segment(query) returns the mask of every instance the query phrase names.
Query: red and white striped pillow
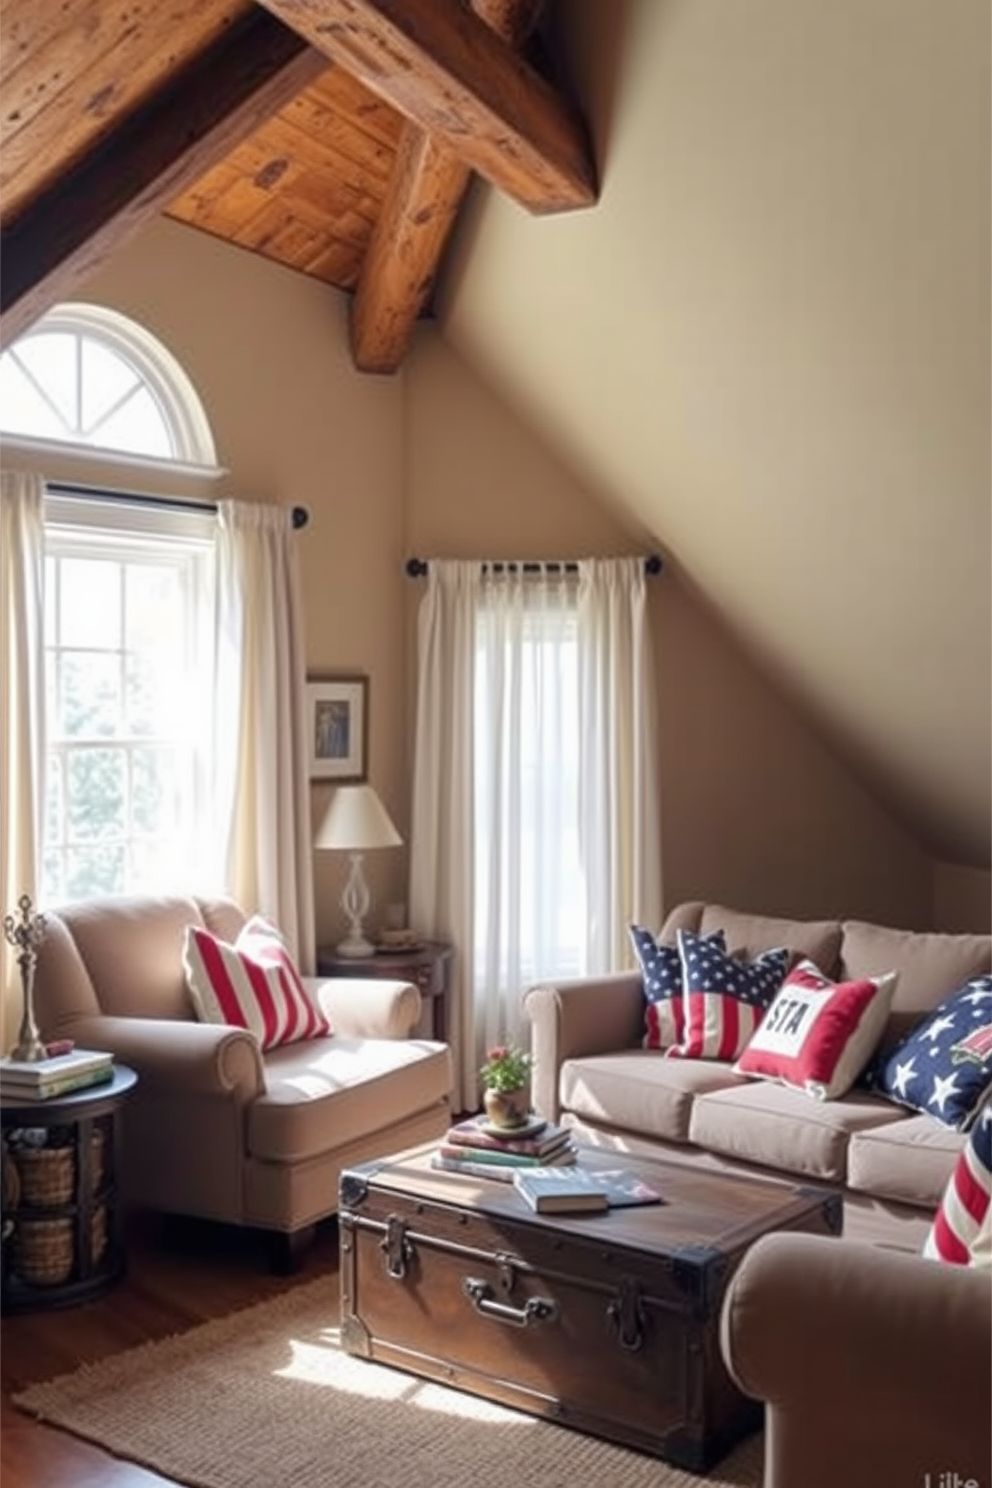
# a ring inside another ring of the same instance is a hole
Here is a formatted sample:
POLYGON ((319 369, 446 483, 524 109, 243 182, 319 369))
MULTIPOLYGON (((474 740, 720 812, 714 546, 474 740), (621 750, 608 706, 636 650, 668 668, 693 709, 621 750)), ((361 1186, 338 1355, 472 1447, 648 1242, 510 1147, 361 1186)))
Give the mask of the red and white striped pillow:
POLYGON ((330 1034, 330 1024, 305 989, 287 947, 277 929, 257 914, 245 924, 233 946, 198 926, 187 927, 183 958, 187 982, 200 1021, 244 1028, 256 1035, 264 1051, 285 1044, 330 1034))
POLYGON ((948 1182, 923 1252, 928 1258, 960 1265, 992 1265, 992 1102, 986 1102, 975 1121, 948 1182))

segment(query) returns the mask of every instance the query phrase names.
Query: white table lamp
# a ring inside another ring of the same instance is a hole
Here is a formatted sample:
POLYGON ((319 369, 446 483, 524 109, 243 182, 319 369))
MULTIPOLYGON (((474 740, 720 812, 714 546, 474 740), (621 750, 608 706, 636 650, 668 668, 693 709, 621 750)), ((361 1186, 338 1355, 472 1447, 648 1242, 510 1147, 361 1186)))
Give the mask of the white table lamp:
POLYGON ((368 784, 338 786, 316 834, 315 846, 320 849, 347 850, 350 854, 350 870, 341 901, 342 907, 349 922, 349 933, 336 947, 338 956, 352 958, 366 957, 375 954, 375 947, 364 934, 362 923, 370 908, 370 894, 362 866, 364 851, 402 845, 402 840, 374 789, 368 784))

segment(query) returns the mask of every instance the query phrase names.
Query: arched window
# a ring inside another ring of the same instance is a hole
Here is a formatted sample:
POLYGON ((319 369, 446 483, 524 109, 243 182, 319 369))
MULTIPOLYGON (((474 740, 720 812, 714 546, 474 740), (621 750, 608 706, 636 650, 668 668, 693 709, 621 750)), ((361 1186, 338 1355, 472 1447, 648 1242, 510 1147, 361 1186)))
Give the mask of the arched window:
POLYGON ((137 470, 154 466, 158 485, 174 474, 212 478, 219 473, 208 420, 192 383, 172 354, 144 328, 114 310, 72 302, 50 311, 0 356, 0 428, 5 446, 32 450, 32 460, 57 453, 74 470, 73 480, 49 481, 45 502, 44 637, 46 759, 41 892, 46 903, 105 893, 187 891, 195 871, 205 875, 198 887, 217 891, 222 879, 208 831, 214 741, 212 729, 215 519, 211 504, 76 484, 87 457, 137 470))
POLYGON ((190 379, 170 352, 143 327, 115 311, 91 304, 67 303, 52 309, 0 356, 0 429, 7 434, 82 448, 210 467, 216 466, 215 448, 205 412, 190 379))

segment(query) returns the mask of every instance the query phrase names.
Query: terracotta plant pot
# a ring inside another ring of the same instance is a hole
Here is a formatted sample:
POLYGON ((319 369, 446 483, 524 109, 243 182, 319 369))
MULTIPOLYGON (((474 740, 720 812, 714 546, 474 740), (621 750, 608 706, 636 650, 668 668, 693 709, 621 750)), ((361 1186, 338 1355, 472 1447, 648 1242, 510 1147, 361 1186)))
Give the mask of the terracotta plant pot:
POLYGON ((509 1130, 526 1124, 529 1114, 529 1091, 525 1088, 509 1091, 501 1091, 486 1087, 483 1093, 483 1103, 486 1116, 492 1125, 509 1130))

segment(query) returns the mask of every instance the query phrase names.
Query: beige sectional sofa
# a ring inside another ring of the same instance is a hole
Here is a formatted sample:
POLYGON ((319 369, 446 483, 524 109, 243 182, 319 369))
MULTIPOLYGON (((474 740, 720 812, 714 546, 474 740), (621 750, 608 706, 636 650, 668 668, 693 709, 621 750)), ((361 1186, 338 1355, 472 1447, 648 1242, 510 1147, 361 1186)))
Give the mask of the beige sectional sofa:
MULTIPOLYGON (((844 1235, 919 1251, 964 1138, 928 1115, 915 1114, 859 1086, 837 1100, 818 1101, 801 1091, 735 1074, 729 1064, 706 1060, 677 1060, 643 1047, 645 1004, 641 973, 632 971, 530 988, 522 1001, 532 1029, 534 1106, 543 1114, 573 1128, 578 1139, 597 1145, 651 1152, 707 1166, 837 1186, 844 1196, 844 1235)), ((855 921, 803 921, 745 914, 723 906, 696 902, 679 906, 669 914, 658 938, 674 945, 679 927, 705 936, 722 927, 729 952, 750 958, 779 945, 814 961, 824 973, 839 980, 898 973, 882 1047, 891 1047, 925 1014, 969 978, 992 970, 992 937, 908 932, 855 921)))
POLYGON ((291 1267, 317 1221, 336 1212, 340 1170, 381 1153, 439 1137, 450 1123, 451 1061, 447 1045, 413 1037, 421 1011, 420 991, 410 982, 357 979, 311 980, 306 983, 330 1020, 333 1035, 284 1044, 262 1052, 258 1039, 242 1028, 198 1021, 182 963, 187 926, 200 926, 227 943, 235 942, 248 917, 229 899, 120 897, 80 901, 49 913, 35 973, 35 1007, 44 1039, 72 1038, 79 1046, 108 1049, 140 1076, 124 1113, 123 1192, 130 1206, 251 1226, 275 1234, 275 1255, 291 1267))

